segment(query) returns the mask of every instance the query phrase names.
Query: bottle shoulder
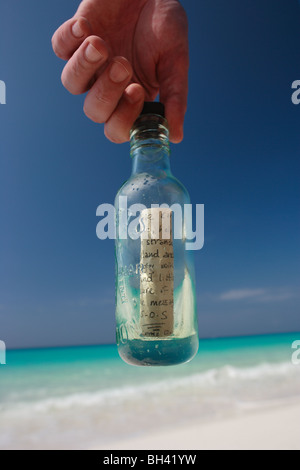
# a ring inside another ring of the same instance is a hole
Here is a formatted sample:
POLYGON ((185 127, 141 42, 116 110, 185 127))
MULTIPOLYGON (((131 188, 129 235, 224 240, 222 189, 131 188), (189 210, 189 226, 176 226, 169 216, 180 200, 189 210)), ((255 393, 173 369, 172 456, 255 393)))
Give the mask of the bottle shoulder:
POLYGON ((141 173, 132 175, 120 188, 116 196, 116 204, 120 196, 126 196, 131 203, 140 202, 146 204, 158 203, 160 204, 164 203, 171 204, 175 203, 186 204, 190 202, 190 198, 187 190, 183 184, 175 177, 169 173, 161 172, 163 173, 157 174, 141 173))

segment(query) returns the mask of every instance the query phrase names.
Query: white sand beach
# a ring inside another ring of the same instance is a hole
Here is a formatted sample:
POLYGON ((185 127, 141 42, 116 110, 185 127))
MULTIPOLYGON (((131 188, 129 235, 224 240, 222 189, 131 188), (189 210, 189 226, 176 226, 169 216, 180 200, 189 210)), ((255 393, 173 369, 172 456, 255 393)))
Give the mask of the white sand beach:
POLYGON ((211 449, 257 449, 300 450, 300 368, 290 360, 291 346, 294 336, 287 334, 282 338, 241 338, 211 341, 192 362, 181 368, 131 368, 124 365, 117 355, 114 346, 104 347, 17 351, 7 357, 16 367, 2 369, 3 378, 0 389, 0 449, 10 450, 31 449, 61 449, 144 450, 148 451, 163 450, 177 451, 211 449), (101 360, 93 358, 101 356, 101 360))
POLYGON ((98 449, 115 450, 218 450, 300 450, 300 402, 280 407, 274 407, 258 411, 248 412, 243 415, 224 420, 207 423, 185 425, 179 429, 172 429, 157 433, 115 442, 105 447, 98 447, 98 449))

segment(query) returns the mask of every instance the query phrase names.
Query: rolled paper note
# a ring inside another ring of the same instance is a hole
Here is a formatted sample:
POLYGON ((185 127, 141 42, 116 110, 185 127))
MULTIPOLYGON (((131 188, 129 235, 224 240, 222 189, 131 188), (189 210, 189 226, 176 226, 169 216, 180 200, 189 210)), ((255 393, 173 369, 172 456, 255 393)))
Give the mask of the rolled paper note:
POLYGON ((172 210, 164 208, 152 208, 141 211, 140 224, 144 229, 141 235, 140 278, 140 324, 143 337, 164 337, 169 336, 173 333, 174 323, 174 301, 173 297, 174 285, 174 258, 172 234, 172 210))

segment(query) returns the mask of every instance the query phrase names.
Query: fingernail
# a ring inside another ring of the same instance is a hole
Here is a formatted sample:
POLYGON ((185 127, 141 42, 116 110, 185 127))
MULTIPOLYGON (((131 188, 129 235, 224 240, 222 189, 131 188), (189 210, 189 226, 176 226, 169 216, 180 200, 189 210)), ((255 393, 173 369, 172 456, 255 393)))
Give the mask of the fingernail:
POLYGON ((81 27, 78 20, 73 24, 72 29, 72 34, 77 38, 79 38, 83 36, 84 34, 84 32, 81 27))
POLYGON ((116 83, 119 83, 123 81, 130 76, 128 71, 122 63, 118 62, 113 62, 113 63, 110 69, 109 74, 111 80, 116 83))
POLYGON ((88 61, 92 62, 96 62, 100 60, 102 58, 102 54, 99 52, 97 48, 90 43, 89 43, 86 49, 85 50, 85 55, 88 61))

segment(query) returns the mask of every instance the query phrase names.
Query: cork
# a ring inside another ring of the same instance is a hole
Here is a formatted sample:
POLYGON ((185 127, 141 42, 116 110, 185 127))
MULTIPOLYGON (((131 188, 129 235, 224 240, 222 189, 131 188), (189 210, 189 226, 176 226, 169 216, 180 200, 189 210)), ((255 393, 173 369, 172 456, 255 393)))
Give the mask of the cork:
POLYGON ((141 238, 140 271, 140 324, 143 337, 165 337, 173 334, 174 322, 174 258, 172 234, 172 210, 164 208, 153 208, 143 210, 141 214, 140 221, 144 228, 141 238))

